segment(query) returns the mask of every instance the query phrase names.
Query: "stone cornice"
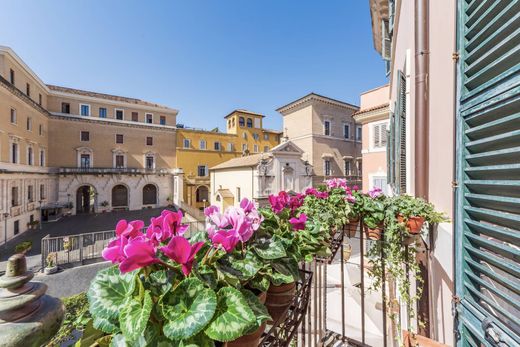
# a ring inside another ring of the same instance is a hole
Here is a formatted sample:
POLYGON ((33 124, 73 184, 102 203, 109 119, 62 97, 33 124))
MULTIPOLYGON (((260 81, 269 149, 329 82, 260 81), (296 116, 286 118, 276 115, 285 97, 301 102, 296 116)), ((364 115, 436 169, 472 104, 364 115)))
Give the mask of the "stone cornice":
POLYGON ((10 92, 16 97, 37 111, 41 113, 50 117, 50 113, 40 105, 33 100, 13 85, 2 76, 0 74, 0 85, 10 92))
POLYGON ((358 112, 358 113, 353 116, 356 122, 363 124, 379 120, 386 119, 389 117, 389 107, 390 106, 386 105, 385 106, 365 111, 358 112))
POLYGON ((304 106, 312 104, 314 102, 319 102, 350 110, 353 111, 358 111, 359 107, 354 105, 343 102, 339 100, 334 99, 313 93, 311 93, 305 96, 279 108, 276 111, 284 115, 291 113, 291 112, 304 106))
POLYGON ((172 126, 161 125, 153 124, 140 123, 129 121, 120 120, 87 116, 83 116, 67 114, 59 113, 50 113, 51 119, 70 121, 87 122, 87 123, 108 125, 113 126, 120 126, 124 127, 137 128, 160 131, 172 132, 176 132, 177 128, 172 126))

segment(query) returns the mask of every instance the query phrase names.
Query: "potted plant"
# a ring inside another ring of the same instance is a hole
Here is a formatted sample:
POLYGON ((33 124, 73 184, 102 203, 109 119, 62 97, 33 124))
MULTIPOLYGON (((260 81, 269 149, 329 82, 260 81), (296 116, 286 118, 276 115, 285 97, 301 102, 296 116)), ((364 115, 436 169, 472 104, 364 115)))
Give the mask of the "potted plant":
POLYGON ((109 202, 107 200, 103 200, 105 201, 102 201, 100 205, 103 207, 102 213, 103 212, 104 214, 107 210, 108 211, 109 202))
POLYGON ((438 223, 446 221, 445 216, 441 213, 437 212, 432 204, 420 198, 416 198, 408 195, 401 195, 392 200, 397 209, 397 221, 404 224, 407 232, 413 235, 420 234, 422 228, 426 220, 430 224, 438 223))
POLYGON ((116 227, 117 238, 111 242, 103 252, 104 258, 118 265, 101 271, 93 281, 87 294, 93 319, 93 329, 101 330, 104 336, 99 338, 116 345, 120 343, 133 344, 138 342, 147 345, 186 345, 211 346, 216 341, 241 345, 236 340, 249 335, 261 336, 266 321, 270 318, 261 300, 262 295, 254 292, 245 285, 262 266, 254 254, 242 251, 256 231, 258 223, 256 209, 246 212, 242 209, 229 214, 233 219, 227 224, 220 223, 218 228, 195 234, 188 240, 183 234, 189 226, 181 224, 182 213, 166 210, 158 217, 152 218, 150 226, 145 230, 143 221, 120 221, 116 227), (131 256, 136 252, 140 254, 138 258, 131 256))
POLYGON ((25 254, 31 250, 32 246, 32 241, 25 241, 18 243, 15 247, 15 252, 25 254))
POLYGON ((56 252, 52 252, 48 254, 46 258, 46 266, 44 269, 44 273, 47 275, 56 273, 58 271, 57 260, 57 254, 56 252))
POLYGON ((367 238, 373 240, 380 240, 383 234, 385 215, 385 202, 386 196, 382 194, 381 190, 376 188, 368 192, 367 195, 360 196, 362 200, 362 207, 361 211, 363 218, 364 227, 367 238))

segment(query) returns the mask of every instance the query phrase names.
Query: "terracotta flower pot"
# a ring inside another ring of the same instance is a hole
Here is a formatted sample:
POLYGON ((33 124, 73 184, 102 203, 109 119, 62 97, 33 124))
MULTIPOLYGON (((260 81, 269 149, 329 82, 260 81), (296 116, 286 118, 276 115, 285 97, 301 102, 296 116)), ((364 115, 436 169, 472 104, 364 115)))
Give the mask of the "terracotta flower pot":
MULTIPOLYGON (((406 222, 405 226, 409 234, 420 234, 423 225, 425 221, 425 218, 420 216, 410 216, 406 222)), ((398 215, 398 219, 399 223, 404 223, 404 218, 402 215, 398 215)))
POLYGON ((284 320, 287 314, 287 311, 293 300, 296 290, 295 282, 290 283, 277 286, 272 284, 271 285, 268 290, 265 305, 268 311, 272 318, 272 322, 275 322, 284 320))
POLYGON ((243 336, 235 340, 231 341, 228 342, 223 345, 226 347, 247 347, 258 346, 261 338, 266 326, 266 323, 263 323, 256 331, 250 334, 246 335, 243 336))
POLYGON ((383 230, 383 226, 382 225, 378 226, 375 228, 370 228, 366 225, 364 226, 366 237, 371 240, 380 240, 382 237, 383 230))
POLYGON ((348 237, 351 238, 355 236, 356 234, 359 223, 359 219, 354 219, 356 220, 350 220, 350 222, 345 226, 345 230, 347 234, 348 237))

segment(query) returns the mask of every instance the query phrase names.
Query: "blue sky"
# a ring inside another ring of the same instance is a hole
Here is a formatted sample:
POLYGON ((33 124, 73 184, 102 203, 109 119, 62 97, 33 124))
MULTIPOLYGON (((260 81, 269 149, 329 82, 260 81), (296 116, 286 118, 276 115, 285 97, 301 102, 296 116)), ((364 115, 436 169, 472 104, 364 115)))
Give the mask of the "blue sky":
POLYGON ((264 126, 281 130, 282 119, 275 109, 312 91, 358 105, 360 92, 385 84, 384 63, 373 48, 372 42, 368 0, 257 0, 113 1, 61 0, 45 1, 3 0, 0 18, 0 45, 11 46, 46 83, 139 98, 167 105, 179 110, 178 123, 203 128, 224 127, 223 117, 235 108, 243 108, 266 114, 264 126))

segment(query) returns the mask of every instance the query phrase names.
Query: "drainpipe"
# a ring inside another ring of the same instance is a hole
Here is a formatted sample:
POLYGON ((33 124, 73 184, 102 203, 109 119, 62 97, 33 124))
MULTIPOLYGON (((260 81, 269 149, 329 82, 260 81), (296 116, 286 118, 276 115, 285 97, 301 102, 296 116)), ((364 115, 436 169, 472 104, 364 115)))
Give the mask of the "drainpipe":
MULTIPOLYGON (((429 0, 415 0, 415 28, 414 32, 415 44, 415 195, 428 201, 429 177, 429 70, 429 16, 428 12, 429 4, 429 0)), ((423 281, 423 291, 421 297, 418 301, 418 331, 420 335, 430 337, 430 309, 429 300, 430 294, 429 271, 429 251, 425 242, 421 239, 418 246, 417 259, 423 281)), ((430 234, 434 231, 430 227, 430 234)))

